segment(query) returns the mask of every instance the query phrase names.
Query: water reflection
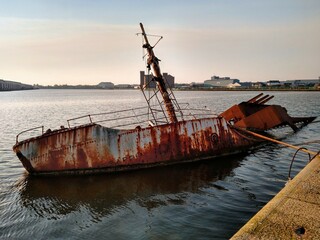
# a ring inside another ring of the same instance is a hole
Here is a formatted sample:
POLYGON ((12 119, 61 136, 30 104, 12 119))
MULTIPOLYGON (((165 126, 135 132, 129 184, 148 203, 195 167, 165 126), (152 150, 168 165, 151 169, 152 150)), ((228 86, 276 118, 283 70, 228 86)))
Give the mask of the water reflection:
POLYGON ((230 175, 235 168, 239 165, 244 156, 234 156, 226 158, 214 159, 200 162, 177 165, 127 172, 100 175, 78 176, 57 176, 51 177, 25 176, 18 185, 20 186, 20 196, 23 206, 34 212, 37 216, 49 219, 56 219, 76 211, 81 211, 82 208, 89 210, 91 216, 97 220, 114 212, 119 208, 123 208, 132 200, 142 207, 149 210, 158 206, 171 204, 184 205, 184 200, 179 194, 197 193, 201 194, 202 189, 208 187, 212 187, 218 191, 226 191, 228 190, 216 183, 217 180, 221 180, 230 175), (160 195, 167 195, 166 201, 155 200, 154 197, 160 195))

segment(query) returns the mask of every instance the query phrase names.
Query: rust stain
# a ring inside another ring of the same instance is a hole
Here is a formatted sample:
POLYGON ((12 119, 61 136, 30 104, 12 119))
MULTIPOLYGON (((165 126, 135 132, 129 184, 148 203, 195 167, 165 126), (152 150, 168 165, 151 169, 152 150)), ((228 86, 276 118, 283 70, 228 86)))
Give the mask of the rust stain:
POLYGON ((242 141, 238 135, 227 129, 227 124, 223 118, 212 118, 208 119, 199 119, 168 124, 153 127, 133 129, 135 130, 111 132, 115 131, 96 124, 59 131, 44 135, 32 140, 22 142, 15 146, 15 151, 20 152, 18 156, 23 163, 26 169, 30 172, 41 172, 112 168, 110 167, 136 168, 140 165, 163 163, 173 163, 181 161, 189 161, 210 156, 214 156, 231 153, 242 147, 246 146, 251 143, 247 141, 242 141), (36 156, 31 159, 21 156, 36 156))
POLYGON ((296 118, 289 116, 286 109, 278 105, 266 105, 264 104, 274 97, 269 95, 261 96, 264 94, 260 94, 246 102, 241 103, 233 106, 221 114, 219 115, 224 118, 228 121, 234 123, 234 125, 241 128, 245 128, 252 129, 258 131, 264 131, 276 127, 288 125, 296 132, 297 129, 296 123, 301 122, 308 123, 314 120, 314 117, 300 118, 296 118))

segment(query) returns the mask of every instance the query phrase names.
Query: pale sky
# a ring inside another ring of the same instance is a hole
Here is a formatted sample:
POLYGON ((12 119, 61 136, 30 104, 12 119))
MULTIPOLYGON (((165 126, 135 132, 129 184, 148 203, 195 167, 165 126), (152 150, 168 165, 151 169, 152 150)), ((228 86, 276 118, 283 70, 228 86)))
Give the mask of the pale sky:
MULTIPOLYGON (((140 31, 139 22, 143 23, 147 33, 164 36, 154 51, 161 60, 161 70, 174 76, 177 83, 202 82, 214 75, 227 76, 245 81, 258 81, 318 78, 320 74, 320 0, 163 0, 153 1, 141 0, 137 1, 131 0, 10 0, 0 0, 0 79, 12 80, 30 84, 52 85, 57 84, 96 84, 109 81, 118 84, 127 83, 132 84, 139 83, 139 70, 145 70, 145 65, 142 59, 141 36, 135 36, 140 31)), ((149 40, 154 43, 158 40, 152 36, 149 40)))

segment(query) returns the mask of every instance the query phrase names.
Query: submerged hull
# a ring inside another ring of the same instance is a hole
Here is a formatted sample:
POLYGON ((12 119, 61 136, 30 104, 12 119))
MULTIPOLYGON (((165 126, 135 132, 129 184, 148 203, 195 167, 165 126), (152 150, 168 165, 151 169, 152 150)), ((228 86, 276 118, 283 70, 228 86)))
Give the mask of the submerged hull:
POLYGON ((90 124, 77 127, 58 130, 44 134, 38 137, 19 142, 13 147, 13 149, 24 166, 29 173, 38 174, 71 173, 86 173, 104 171, 109 172, 142 168, 203 159, 233 154, 241 151, 253 145, 254 141, 241 135, 229 126, 223 117, 190 120, 144 128, 138 128, 130 130, 122 130, 109 128, 96 124, 90 124))

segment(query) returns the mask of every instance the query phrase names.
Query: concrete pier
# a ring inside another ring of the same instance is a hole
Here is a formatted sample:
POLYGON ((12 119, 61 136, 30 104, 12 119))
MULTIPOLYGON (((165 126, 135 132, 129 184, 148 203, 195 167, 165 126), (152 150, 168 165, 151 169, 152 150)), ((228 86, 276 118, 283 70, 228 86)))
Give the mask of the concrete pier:
POLYGON ((284 188, 264 207, 239 230, 231 239, 235 240, 246 239, 320 239, 320 156, 318 155, 292 180, 288 182, 284 188))

